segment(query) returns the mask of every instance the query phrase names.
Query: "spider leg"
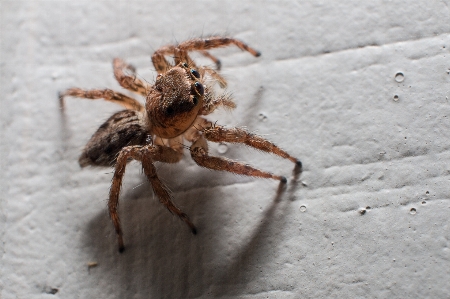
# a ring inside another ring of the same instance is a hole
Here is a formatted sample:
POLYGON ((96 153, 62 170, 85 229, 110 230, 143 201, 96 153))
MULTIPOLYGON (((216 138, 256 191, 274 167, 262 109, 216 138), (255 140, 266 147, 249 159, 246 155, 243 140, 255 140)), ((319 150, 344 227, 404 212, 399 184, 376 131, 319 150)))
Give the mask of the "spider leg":
POLYGON ((220 70, 221 68, 221 61, 216 57, 209 53, 208 51, 203 50, 199 52, 201 53, 201 54, 206 57, 212 60, 216 65, 217 70, 220 70))
POLYGON ((158 197, 160 202, 172 213, 176 215, 188 225, 191 230, 193 234, 196 234, 196 229, 194 225, 190 220, 188 216, 184 213, 177 207, 176 207, 172 201, 172 197, 163 183, 161 182, 156 173, 156 170, 153 164, 151 157, 153 155, 150 147, 147 146, 142 148, 142 163, 144 172, 151 184, 155 193, 158 197))
POLYGON ((169 70, 172 66, 167 60, 164 55, 173 55, 174 53, 174 47, 175 46, 171 45, 169 46, 165 46, 158 49, 154 52, 151 58, 153 64, 156 70, 159 74, 164 73, 169 70))
POLYGON ((136 100, 121 93, 119 93, 109 89, 99 90, 83 90, 79 88, 71 88, 60 94, 60 103, 63 108, 64 106, 64 97, 69 96, 90 99, 94 100, 99 99, 103 99, 120 105, 130 110, 140 111, 144 111, 144 107, 136 100))
POLYGON ((120 58, 114 58, 113 63, 114 75, 116 79, 122 87, 129 90, 137 93, 143 96, 147 96, 148 92, 150 89, 149 85, 145 82, 137 78, 135 73, 135 69, 133 66, 126 63, 120 58), (124 73, 125 68, 126 70, 131 71, 132 75, 128 75, 124 73))
POLYGON ((221 126, 216 126, 207 128, 203 131, 206 139, 210 141, 217 142, 244 143, 244 144, 265 152, 272 153, 286 159, 288 159, 296 164, 296 168, 297 167, 301 168, 301 161, 291 156, 286 152, 271 142, 261 137, 248 132, 242 129, 238 128, 232 128, 228 129, 221 126))
MULTIPOLYGON (((155 51, 152 57, 152 61, 158 73, 164 73, 173 66, 165 59, 164 55, 173 55, 175 60, 175 64, 179 64, 181 62, 185 62, 192 66, 195 66, 195 64, 188 54, 189 51, 199 51, 204 56, 210 59, 215 63, 218 70, 221 68, 221 63, 219 59, 212 55, 206 50, 228 46, 234 44, 242 50, 246 51, 257 57, 261 55, 260 52, 250 47, 241 41, 233 38, 215 36, 204 39, 197 38, 188 40, 183 42, 177 46, 172 45, 164 46, 155 51)), ((212 74, 213 78, 214 74, 212 74)))
MULTIPOLYGON (((151 58, 155 68, 158 73, 163 73, 170 69, 172 66, 165 58, 164 56, 169 55, 175 55, 176 51, 176 47, 173 45, 167 45, 169 46, 164 46, 160 48, 155 51, 151 58)), ((218 70, 220 70, 221 66, 220 60, 206 51, 200 51, 202 55, 210 59, 215 63, 218 70)), ((177 65, 180 61, 188 63, 190 66, 195 66, 195 64, 191 58, 186 53, 182 53, 182 54, 176 61, 177 65)))
POLYGON ((115 167, 115 170, 110 190, 108 205, 109 213, 115 229, 118 239, 119 252, 123 252, 124 249, 123 234, 120 223, 120 220, 117 209, 118 205, 118 201, 123 177, 128 159, 132 158, 136 160, 140 160, 140 146, 132 146, 123 148, 119 154, 115 167))
POLYGON ((227 84, 227 83, 224 77, 223 77, 216 71, 209 67, 203 66, 200 69, 202 76, 203 77, 205 73, 208 73, 214 80, 218 82, 219 86, 222 88, 226 88, 227 84))
POLYGON ((205 92, 206 96, 205 97, 205 102, 200 114, 202 115, 206 115, 210 114, 215 111, 215 110, 221 106, 222 106, 226 109, 231 109, 229 110, 236 108, 236 105, 229 94, 223 94, 217 97, 213 97, 215 96, 207 88, 208 92, 208 93, 205 92))
POLYGON ((168 71, 173 66, 166 60, 165 55, 175 55, 174 59, 175 59, 176 64, 183 62, 187 63, 190 67, 198 70, 203 78, 205 71, 214 79, 219 83, 222 88, 226 87, 226 81, 223 77, 213 70, 209 68, 205 67, 198 67, 195 63, 193 59, 189 56, 187 52, 176 51, 176 48, 173 46, 166 46, 161 48, 154 52, 152 56, 152 61, 155 68, 158 73, 164 73, 168 71))
POLYGON ((145 173, 153 189, 159 200, 170 212, 175 214, 181 218, 190 228, 195 235, 196 229, 190 220, 187 215, 174 205, 170 194, 167 189, 157 176, 153 161, 158 161, 170 163, 176 163, 181 157, 180 152, 170 147, 155 145, 149 145, 147 146, 129 146, 122 149, 118 156, 112 181, 108 204, 109 211, 118 239, 119 253, 124 251, 123 233, 117 208, 122 181, 126 166, 130 159, 141 161, 145 173))
MULTIPOLYGON (((203 51, 221 47, 225 47, 233 44, 240 48, 240 49, 248 52, 254 56, 257 57, 261 55, 260 52, 250 47, 246 44, 236 39, 232 38, 223 37, 215 36, 217 37, 212 37, 205 39, 195 38, 197 39, 191 39, 183 42, 176 47, 176 49, 182 52, 193 51, 203 51)), ((201 53, 205 56, 204 52, 201 53)))
MULTIPOLYGON (((196 66, 191 59, 188 54, 189 51, 198 51, 204 56, 210 59, 215 63, 218 70, 220 70, 221 64, 220 60, 214 56, 210 54, 207 50, 216 48, 229 46, 234 44, 242 50, 246 51, 256 57, 261 56, 260 52, 250 47, 246 44, 236 39, 216 36, 205 39, 191 39, 183 42, 176 47, 172 46, 169 50, 173 51, 175 62, 177 64, 181 62, 186 62, 190 65, 196 66)), ((203 69, 211 75, 211 77, 218 81, 218 82, 223 89, 226 85, 226 80, 216 72, 209 68, 204 67, 203 69)))
POLYGON ((170 139, 164 139, 157 137, 153 140, 154 148, 152 151, 152 159, 158 161, 166 163, 177 163, 182 159, 183 155, 183 141, 182 136, 180 136, 170 139))
POLYGON ((221 157, 209 156, 206 141, 201 135, 191 146, 191 156, 193 159, 199 166, 215 170, 232 172, 232 173, 249 176, 264 178, 268 178, 278 180, 283 183, 287 183, 287 179, 283 176, 277 176, 270 173, 262 171, 245 164, 221 157))

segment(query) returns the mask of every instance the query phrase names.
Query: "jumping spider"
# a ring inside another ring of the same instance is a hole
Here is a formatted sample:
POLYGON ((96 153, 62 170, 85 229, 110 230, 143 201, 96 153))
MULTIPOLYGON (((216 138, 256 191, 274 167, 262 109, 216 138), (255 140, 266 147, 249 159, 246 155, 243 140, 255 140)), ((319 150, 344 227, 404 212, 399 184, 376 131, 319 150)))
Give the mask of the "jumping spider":
POLYGON ((61 105, 65 96, 70 96, 95 100, 102 99, 121 105, 127 109, 114 114, 99 128, 86 145, 79 159, 80 166, 113 166, 115 170, 109 195, 108 209, 118 237, 119 252, 124 250, 123 235, 117 209, 122 180, 127 163, 134 159, 142 163, 143 170, 160 202, 171 212, 177 215, 188 225, 192 232, 196 235, 196 228, 185 213, 175 206, 166 186, 159 180, 153 162, 175 163, 181 160, 183 153, 183 140, 191 142, 190 151, 191 157, 199 166, 215 170, 227 171, 238 174, 277 180, 284 184, 287 178, 262 171, 245 164, 220 157, 209 156, 207 141, 218 142, 241 143, 265 152, 272 153, 295 163, 295 170, 301 171, 301 162, 272 143, 241 128, 227 128, 213 124, 202 116, 210 114, 219 107, 236 108, 234 103, 227 94, 216 96, 213 92, 213 86, 206 82, 217 82, 224 88, 227 82, 216 72, 210 68, 197 66, 187 53, 196 50, 213 61, 220 69, 220 61, 206 50, 234 45, 256 57, 261 56, 259 52, 236 39, 223 37, 212 37, 207 39, 191 39, 176 45, 163 46, 152 55, 152 62, 158 74, 153 87, 136 77, 134 67, 117 58, 113 60, 114 75, 121 86, 146 98, 145 106, 132 98, 109 89, 99 90, 84 90, 77 88, 71 88, 60 94, 61 105), (175 59, 173 66, 164 56, 171 56, 175 59))

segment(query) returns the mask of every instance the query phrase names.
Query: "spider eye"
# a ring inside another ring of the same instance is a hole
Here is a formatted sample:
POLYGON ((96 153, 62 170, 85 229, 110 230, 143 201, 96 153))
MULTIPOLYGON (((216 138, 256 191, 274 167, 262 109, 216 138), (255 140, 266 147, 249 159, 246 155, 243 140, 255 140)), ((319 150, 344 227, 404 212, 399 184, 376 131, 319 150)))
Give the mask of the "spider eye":
POLYGON ((200 78, 200 75, 198 71, 194 69, 191 69, 191 73, 197 78, 200 78))
POLYGON ((200 95, 204 95, 204 89, 203 85, 199 82, 195 82, 195 84, 194 85, 197 91, 200 95))
POLYGON ((183 63, 182 66, 186 68, 188 68, 188 64, 187 63, 183 63))
POLYGON ((198 104, 198 99, 195 95, 193 98, 193 102, 195 106, 196 105, 198 104))
POLYGON ((168 107, 166 110, 166 115, 169 116, 173 115, 174 113, 174 109, 172 107, 168 107))

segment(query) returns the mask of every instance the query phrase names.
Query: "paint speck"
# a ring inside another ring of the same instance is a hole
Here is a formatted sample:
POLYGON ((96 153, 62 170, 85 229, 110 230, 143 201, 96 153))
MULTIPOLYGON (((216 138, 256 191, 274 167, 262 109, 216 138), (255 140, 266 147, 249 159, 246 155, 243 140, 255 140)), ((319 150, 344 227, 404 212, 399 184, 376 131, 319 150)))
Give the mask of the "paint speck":
POLYGON ((305 212, 306 210, 306 206, 302 205, 300 208, 301 213, 302 212, 305 212))
POLYGON ((396 102, 399 100, 399 96, 398 95, 394 95, 393 100, 394 98, 395 103, 396 102))
POLYGON ((93 261, 91 262, 89 262, 87 263, 88 269, 94 268, 98 266, 98 263, 93 261))
POLYGON ((266 121, 267 120, 267 116, 263 113, 259 113, 258 117, 260 121, 266 121))
POLYGON ((57 292, 58 294, 59 289, 58 288, 50 287, 45 287, 44 290, 45 293, 55 295, 57 292))
POLYGON ((400 72, 398 72, 395 76, 395 81, 399 83, 403 82, 404 80, 404 74, 400 72))
POLYGON ((218 152, 221 154, 225 154, 227 152, 228 148, 228 146, 224 143, 220 143, 218 146, 218 152))
POLYGON ((415 215, 417 212, 415 208, 411 208, 409 213, 412 215, 415 215))

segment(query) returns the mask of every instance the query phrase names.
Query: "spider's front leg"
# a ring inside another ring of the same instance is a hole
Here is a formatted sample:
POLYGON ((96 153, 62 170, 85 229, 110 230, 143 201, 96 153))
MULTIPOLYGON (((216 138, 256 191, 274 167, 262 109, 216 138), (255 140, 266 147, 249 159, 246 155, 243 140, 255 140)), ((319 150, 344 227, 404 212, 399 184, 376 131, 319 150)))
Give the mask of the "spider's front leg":
POLYGON ((302 165, 301 161, 294 157, 290 155, 285 151, 280 148, 271 142, 261 137, 251 133, 239 128, 232 128, 228 129, 222 126, 212 126, 208 128, 205 128, 203 132, 206 139, 210 141, 217 142, 241 143, 246 145, 268 153, 272 153, 281 157, 289 160, 295 163, 296 170, 301 170, 302 165))
POLYGON ((114 75, 119 84, 124 88, 139 94, 146 97, 150 89, 149 85, 136 77, 135 70, 133 66, 126 63, 120 58, 114 58, 113 63, 114 75), (130 71, 133 75, 128 75, 123 71, 126 70, 130 71))
POLYGON ((188 51, 200 51, 204 56, 208 57, 214 61, 219 60, 211 55, 205 51, 207 50, 224 47, 232 45, 236 46, 242 50, 248 52, 254 56, 257 57, 261 55, 261 53, 239 40, 233 38, 217 36, 206 38, 205 39, 197 38, 188 40, 181 43, 175 48, 175 62, 177 63, 182 62, 186 55, 188 51))
POLYGON ((124 249, 123 234, 117 209, 120 190, 127 162, 131 159, 141 161, 144 172, 152 186, 152 187, 160 202, 172 213, 180 217, 190 228, 193 233, 196 234, 196 228, 190 220, 187 215, 174 205, 170 194, 165 186, 158 177, 152 161, 159 161, 171 163, 178 161, 181 157, 180 152, 169 147, 156 145, 148 145, 146 146, 129 146, 122 149, 117 159, 115 170, 110 191, 110 195, 108 205, 110 216, 113 222, 118 238, 119 252, 123 252, 124 249))
POLYGON ((252 167, 247 164, 245 164, 228 159, 220 157, 209 156, 206 141, 202 135, 191 145, 191 156, 193 159, 199 166, 215 170, 233 172, 231 173, 256 177, 267 178, 278 180, 283 184, 287 182, 287 179, 283 176, 279 176, 266 172, 260 170, 252 167))

